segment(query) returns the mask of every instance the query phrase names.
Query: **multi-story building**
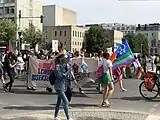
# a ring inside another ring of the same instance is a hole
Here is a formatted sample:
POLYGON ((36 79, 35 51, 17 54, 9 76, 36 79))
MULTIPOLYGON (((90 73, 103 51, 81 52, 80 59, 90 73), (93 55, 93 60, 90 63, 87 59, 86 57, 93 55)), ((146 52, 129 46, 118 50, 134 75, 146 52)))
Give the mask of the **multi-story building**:
POLYGON ((124 35, 131 34, 135 34, 136 30, 136 25, 129 25, 117 23, 106 23, 108 24, 105 23, 100 25, 104 26, 103 27, 103 28, 111 30, 115 30, 123 32, 124 35))
POLYGON ((136 34, 140 33, 144 35, 145 35, 148 40, 149 52, 149 54, 153 55, 160 54, 160 24, 158 23, 153 23, 155 24, 142 25, 137 28, 136 34))
POLYGON ((11 19, 15 21, 17 23, 19 30, 23 30, 28 27, 31 22, 35 27, 36 25, 36 28, 42 30, 42 23, 40 21, 40 17, 42 14, 42 0, 0 0, 0 19, 6 18, 7 19, 11 19), (21 13, 21 17, 22 17, 19 21, 19 13, 21 13))
POLYGON ((81 51, 84 40, 85 32, 86 31, 89 29, 84 28, 71 25, 68 25, 64 26, 45 26, 43 29, 46 34, 46 37, 47 41, 58 40, 59 47, 60 45, 64 46, 62 47, 72 52, 79 51, 81 51))
POLYGON ((96 26, 101 25, 104 29, 111 30, 115 30, 123 32, 123 35, 131 34, 135 34, 136 30, 136 25, 129 25, 117 23, 104 23, 102 24, 94 24, 86 25, 86 27, 96 26))
POLYGON ((62 7, 57 5, 46 5, 44 6, 43 7, 43 15, 45 16, 44 20, 44 24, 42 25, 47 26, 57 26, 61 25, 59 26, 70 25, 76 25, 77 23, 77 13, 75 11, 65 8, 62 7))

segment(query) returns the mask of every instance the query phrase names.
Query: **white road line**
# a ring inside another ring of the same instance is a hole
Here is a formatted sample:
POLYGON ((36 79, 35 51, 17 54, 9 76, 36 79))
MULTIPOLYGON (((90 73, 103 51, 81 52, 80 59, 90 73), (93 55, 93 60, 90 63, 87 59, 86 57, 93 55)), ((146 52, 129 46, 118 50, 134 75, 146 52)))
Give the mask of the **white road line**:
POLYGON ((147 119, 145 120, 160 120, 160 116, 149 115, 147 119))
POLYGON ((154 104, 153 107, 148 111, 152 113, 155 112, 155 111, 159 105, 160 104, 154 104))

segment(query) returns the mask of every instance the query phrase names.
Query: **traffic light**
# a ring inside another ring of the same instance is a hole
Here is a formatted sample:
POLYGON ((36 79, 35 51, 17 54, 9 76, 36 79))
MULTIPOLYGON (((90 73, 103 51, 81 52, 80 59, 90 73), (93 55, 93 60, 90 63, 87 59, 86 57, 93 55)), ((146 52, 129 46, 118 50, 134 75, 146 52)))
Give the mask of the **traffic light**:
POLYGON ((40 22, 43 23, 43 20, 44 16, 42 14, 40 17, 40 22))
POLYGON ((21 15, 21 10, 19 10, 19 18, 23 17, 21 15))
POLYGON ((141 26, 142 25, 138 24, 138 30, 140 30, 141 26))
POLYGON ((144 29, 147 30, 147 25, 146 23, 144 29))

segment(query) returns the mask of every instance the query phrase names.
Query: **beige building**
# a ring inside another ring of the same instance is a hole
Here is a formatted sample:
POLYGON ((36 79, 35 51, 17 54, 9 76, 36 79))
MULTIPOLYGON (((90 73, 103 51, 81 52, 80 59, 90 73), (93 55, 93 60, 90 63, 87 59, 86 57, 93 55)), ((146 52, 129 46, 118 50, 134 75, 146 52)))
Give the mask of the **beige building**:
POLYGON ((44 24, 42 25, 47 26, 57 26, 61 25, 59 26, 70 25, 76 25, 77 23, 77 13, 75 11, 65 8, 62 7, 57 5, 46 5, 44 6, 43 7, 43 14, 45 18, 44 19, 44 24))
POLYGON ((19 30, 23 30, 28 27, 30 23, 34 23, 32 24, 38 28, 38 29, 42 30, 42 23, 40 21, 40 17, 42 14, 42 0, 0 0, 0 18, 12 19, 13 20, 16 22, 19 28, 19 30), (22 16, 20 23, 19 20, 19 11, 21 11, 21 18, 22 16), (24 17, 26 18, 23 18, 24 17))
POLYGON ((85 31, 89 30, 88 29, 80 27, 78 27, 71 25, 67 25, 69 26, 45 26, 44 29, 45 34, 46 32, 47 37, 47 41, 56 40, 60 41, 58 43, 60 47, 61 43, 63 46, 63 48, 65 48, 70 51, 73 52, 77 51, 81 51, 82 47, 84 41, 85 31))
MULTIPOLYGON (((139 28, 137 28, 136 34, 140 33, 144 35, 145 35, 148 40, 149 51, 148 52, 149 55, 153 55, 160 54, 160 24, 148 24, 148 26, 147 24, 145 28, 145 25, 143 25, 139 28)), ((143 48, 143 45, 142 46, 143 48)))

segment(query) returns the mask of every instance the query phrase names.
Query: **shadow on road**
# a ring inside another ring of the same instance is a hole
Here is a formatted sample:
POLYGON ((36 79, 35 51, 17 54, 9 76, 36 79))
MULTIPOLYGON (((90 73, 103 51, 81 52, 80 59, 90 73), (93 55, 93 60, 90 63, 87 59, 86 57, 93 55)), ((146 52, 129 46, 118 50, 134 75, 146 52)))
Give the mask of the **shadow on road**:
POLYGON ((113 99, 118 99, 130 101, 138 101, 143 100, 147 102, 160 102, 160 99, 156 99, 150 100, 144 99, 143 97, 139 96, 129 96, 131 97, 127 97, 115 98, 110 98, 113 99))
MULTIPOLYGON (((94 104, 70 104, 70 106, 75 108, 79 108, 92 107, 100 107, 98 105, 94 104)), ((49 104, 55 106, 57 104, 49 104)))
MULTIPOLYGON (((106 117, 105 119, 101 118, 93 117, 86 117, 82 116, 84 117, 78 117, 77 120, 106 120, 106 117)), ((110 120, 122 120, 122 119, 110 118, 112 119, 107 119, 110 120)))
MULTIPOLYGON (((53 106, 13 106, 3 107, 3 109, 9 109, 24 110, 54 110, 55 109, 55 105, 57 104, 49 104, 53 106)), ((93 107, 98 107, 98 105, 92 104, 71 104, 71 107, 78 108, 93 107)), ((61 107, 62 109, 62 106, 61 107)))
POLYGON ((23 110, 54 110, 55 108, 54 107, 46 106, 10 106, 8 107, 3 107, 3 109, 10 109, 23 110))
POLYGON ((56 93, 52 93, 45 91, 33 91, 22 89, 13 89, 14 93, 17 94, 28 94, 35 95, 33 94, 42 95, 56 95, 56 93))

